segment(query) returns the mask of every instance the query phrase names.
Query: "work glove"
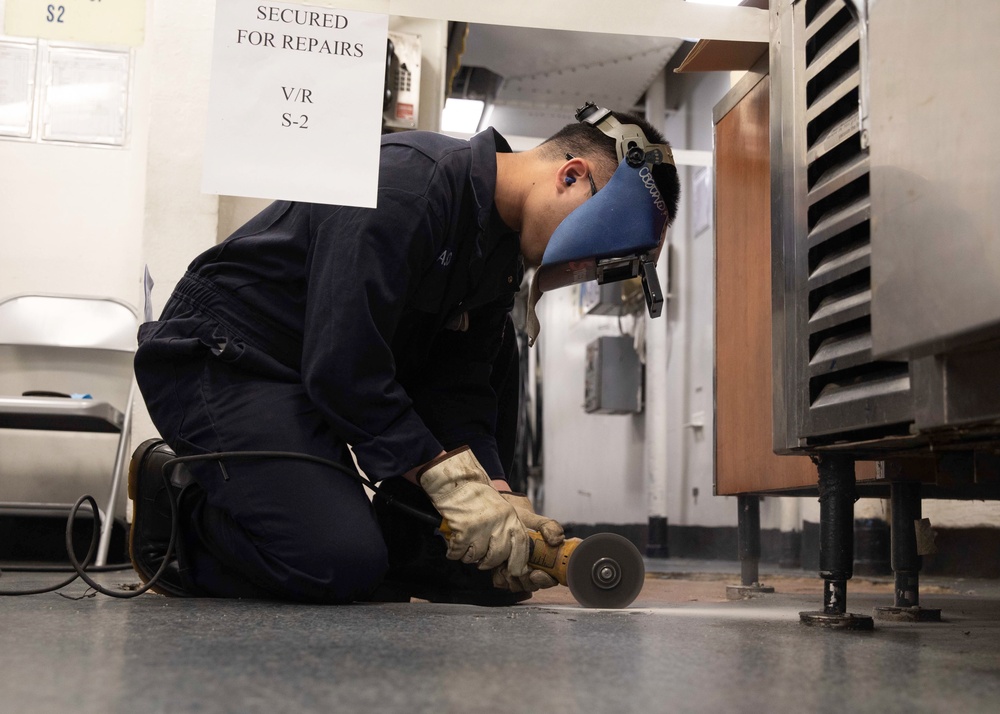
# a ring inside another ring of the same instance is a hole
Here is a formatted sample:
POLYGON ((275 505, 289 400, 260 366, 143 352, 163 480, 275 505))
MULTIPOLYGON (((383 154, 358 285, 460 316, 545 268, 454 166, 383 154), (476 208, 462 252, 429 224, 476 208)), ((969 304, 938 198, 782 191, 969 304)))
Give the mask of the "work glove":
MULTIPOLYGON (((500 492, 500 494, 515 510, 519 519, 524 526, 541 534, 546 544, 554 548, 565 542, 564 528, 557 521, 537 514, 526 495, 513 492, 500 492)), ((533 569, 525 576, 513 576, 504 564, 493 571, 493 583, 495 587, 507 589, 513 592, 532 592, 558 585, 558 580, 542 570, 533 569)))
POLYGON ((529 569, 527 562, 530 551, 530 539, 515 509, 496 490, 471 450, 466 446, 446 453, 423 467, 417 474, 417 480, 448 525, 446 558, 467 563, 477 563, 480 570, 495 569, 503 564, 514 577, 527 576, 529 569))

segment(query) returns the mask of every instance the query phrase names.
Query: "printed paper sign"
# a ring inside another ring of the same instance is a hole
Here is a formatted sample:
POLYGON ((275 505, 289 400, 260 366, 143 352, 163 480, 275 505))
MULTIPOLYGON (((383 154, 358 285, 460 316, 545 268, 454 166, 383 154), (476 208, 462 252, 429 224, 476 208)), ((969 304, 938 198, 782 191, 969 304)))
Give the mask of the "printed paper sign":
POLYGON ((9 35, 99 44, 113 44, 135 46, 143 43, 146 5, 145 0, 6 0, 4 32, 9 35))
POLYGON ((375 207, 388 26, 388 15, 286 3, 262 3, 258 0, 217 0, 215 36, 202 189, 208 193, 369 207, 375 207))

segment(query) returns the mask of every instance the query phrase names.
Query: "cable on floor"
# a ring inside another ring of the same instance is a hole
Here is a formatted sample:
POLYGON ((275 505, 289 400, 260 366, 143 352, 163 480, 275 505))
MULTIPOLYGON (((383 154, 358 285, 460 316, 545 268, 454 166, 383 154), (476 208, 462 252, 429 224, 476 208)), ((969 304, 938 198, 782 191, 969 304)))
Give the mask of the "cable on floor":
MULTIPOLYGON (((386 503, 434 526, 440 526, 441 518, 400 501, 390 494, 381 492, 379 486, 356 471, 337 462, 303 453, 279 451, 229 451, 177 457, 164 462, 161 473, 168 496, 171 514, 171 534, 163 561, 155 574, 144 585, 133 591, 112 590, 101 585, 90 577, 90 573, 124 570, 131 566, 92 568, 91 563, 97 549, 98 537, 101 527, 100 516, 95 499, 89 495, 82 495, 72 507, 67 518, 65 534, 65 545, 68 558, 74 574, 69 578, 54 585, 34 589, 14 591, 0 590, 0 596, 17 596, 41 594, 58 591, 79 579, 83 580, 93 592, 120 599, 130 599, 142 595, 154 586, 170 563, 175 550, 178 525, 178 510, 175 496, 170 483, 170 474, 175 466, 186 463, 247 459, 279 459, 303 461, 330 467, 351 476, 373 491, 380 494, 386 503), (86 556, 81 563, 74 551, 72 537, 77 513, 86 501, 95 515, 89 548, 86 556)), ((84 595, 77 599, 93 596, 89 592, 84 595)))

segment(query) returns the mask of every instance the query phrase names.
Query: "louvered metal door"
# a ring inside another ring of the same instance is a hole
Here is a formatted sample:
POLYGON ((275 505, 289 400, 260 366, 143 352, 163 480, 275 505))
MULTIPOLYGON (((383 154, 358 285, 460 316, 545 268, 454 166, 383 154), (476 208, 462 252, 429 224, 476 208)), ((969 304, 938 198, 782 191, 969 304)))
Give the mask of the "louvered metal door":
POLYGON ((774 198, 772 245, 774 305, 775 415, 775 448, 783 452, 842 441, 863 441, 906 434, 914 416, 907 361, 876 361, 872 359, 869 162, 866 132, 862 131, 860 105, 864 84, 862 66, 863 28, 853 3, 845 0, 779 0, 772 26, 772 194, 774 198))

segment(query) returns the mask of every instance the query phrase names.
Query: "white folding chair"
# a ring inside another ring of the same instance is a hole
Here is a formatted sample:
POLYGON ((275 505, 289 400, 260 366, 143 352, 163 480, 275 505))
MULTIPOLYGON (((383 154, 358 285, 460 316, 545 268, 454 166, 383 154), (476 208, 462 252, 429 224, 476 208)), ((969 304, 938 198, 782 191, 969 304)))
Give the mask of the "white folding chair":
MULTIPOLYGON (((136 349, 137 313, 130 305, 116 299, 38 294, 14 296, 0 301, 0 349, 3 353, 0 387, 0 428, 118 434, 109 494, 102 518, 102 525, 95 565, 106 565, 116 505, 124 480, 135 387, 131 360, 136 349), (23 396, 24 391, 65 393, 88 392, 92 398, 78 398, 55 396, 23 396)), ((0 502, 1 511, 66 512, 70 504, 39 502, 0 502)))

